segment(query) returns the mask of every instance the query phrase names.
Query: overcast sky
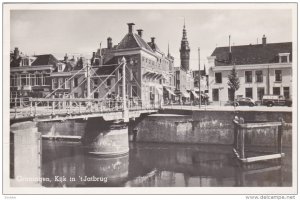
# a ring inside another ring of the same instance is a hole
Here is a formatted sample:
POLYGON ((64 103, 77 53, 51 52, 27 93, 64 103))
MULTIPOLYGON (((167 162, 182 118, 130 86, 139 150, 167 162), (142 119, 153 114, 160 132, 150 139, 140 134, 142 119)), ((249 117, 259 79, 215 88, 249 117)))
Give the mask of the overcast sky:
POLYGON ((85 56, 91 58, 92 52, 99 48, 99 43, 102 42, 102 47, 106 47, 106 41, 107 37, 112 37, 113 45, 118 44, 128 31, 127 23, 132 22, 136 24, 134 28, 144 30, 143 37, 147 42, 150 41, 150 37, 156 37, 157 44, 162 51, 167 53, 168 42, 170 46, 170 52, 175 58, 175 65, 178 66, 180 62, 180 58, 179 51, 184 18, 186 23, 187 35, 191 50, 191 57, 190 64, 191 68, 198 69, 198 46, 201 50, 201 63, 206 62, 206 58, 210 55, 217 46, 228 46, 228 35, 230 34, 234 45, 246 45, 251 44, 261 43, 261 39, 264 33, 266 35, 268 43, 287 42, 292 41, 292 14, 290 10, 176 10, 105 10, 77 10, 72 11, 68 10, 62 11, 49 10, 37 11, 29 10, 25 11, 19 10, 11 12, 11 50, 15 47, 19 47, 20 51, 28 55, 37 54, 46 54, 51 53, 61 60, 65 53, 85 56))

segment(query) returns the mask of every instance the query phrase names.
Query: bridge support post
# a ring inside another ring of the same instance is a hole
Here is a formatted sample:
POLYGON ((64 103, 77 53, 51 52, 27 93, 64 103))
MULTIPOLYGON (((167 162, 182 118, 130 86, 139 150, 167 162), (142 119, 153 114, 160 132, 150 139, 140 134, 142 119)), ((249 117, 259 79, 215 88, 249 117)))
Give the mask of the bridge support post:
POLYGON ((129 122, 129 114, 127 106, 126 93, 126 60, 124 56, 122 59, 123 64, 122 71, 122 92, 123 114, 123 118, 124 122, 129 122))
POLYGON ((95 118, 96 119, 89 119, 87 123, 86 128, 85 134, 83 138, 83 142, 87 147, 87 153, 100 156, 114 156, 129 153, 128 130, 128 125, 125 123, 117 123, 105 122, 104 120, 95 118))
POLYGON ((33 180, 29 182, 23 181, 18 179, 18 177, 28 177, 41 178, 41 135, 38 131, 38 129, 35 122, 23 122, 19 123, 16 123, 10 126, 10 149, 11 153, 10 162, 11 171, 10 169, 11 186, 23 186, 30 187, 35 186, 39 187, 43 183, 39 180, 33 180))

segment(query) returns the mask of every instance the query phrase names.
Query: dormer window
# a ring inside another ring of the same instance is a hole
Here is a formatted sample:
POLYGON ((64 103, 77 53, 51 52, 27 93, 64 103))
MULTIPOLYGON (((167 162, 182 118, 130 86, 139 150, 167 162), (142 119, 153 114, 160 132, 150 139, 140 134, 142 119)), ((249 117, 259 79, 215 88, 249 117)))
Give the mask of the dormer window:
POLYGON ((63 70, 62 64, 60 62, 58 65, 58 72, 62 72, 63 70))
POLYGON ((29 59, 25 58, 26 59, 22 59, 21 62, 21 66, 29 66, 29 59))
POLYGON ((289 57, 290 53, 279 53, 279 63, 289 63, 289 57))
POLYGON ((100 65, 100 59, 99 58, 95 58, 94 62, 96 66, 97 65, 100 65))

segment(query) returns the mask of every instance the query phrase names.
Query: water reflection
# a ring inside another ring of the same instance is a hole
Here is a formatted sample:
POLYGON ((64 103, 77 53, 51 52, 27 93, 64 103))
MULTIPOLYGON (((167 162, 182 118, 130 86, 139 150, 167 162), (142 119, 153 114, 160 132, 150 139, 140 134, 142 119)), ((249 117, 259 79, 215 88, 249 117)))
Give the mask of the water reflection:
POLYGON ((224 186, 228 187, 233 186, 291 186, 292 177, 291 168, 291 153, 290 149, 284 149, 286 155, 281 164, 277 162, 264 162, 250 165, 242 169, 236 165, 232 156, 231 147, 222 145, 178 145, 156 144, 143 143, 131 144, 129 154, 121 157, 107 158, 101 158, 89 155, 84 153, 85 147, 78 143, 43 141, 42 164, 42 176, 51 178, 52 182, 43 182, 42 186, 49 187, 95 187, 110 186, 151 187, 215 187, 224 186), (55 176, 62 177, 66 177, 66 181, 55 181, 55 176))

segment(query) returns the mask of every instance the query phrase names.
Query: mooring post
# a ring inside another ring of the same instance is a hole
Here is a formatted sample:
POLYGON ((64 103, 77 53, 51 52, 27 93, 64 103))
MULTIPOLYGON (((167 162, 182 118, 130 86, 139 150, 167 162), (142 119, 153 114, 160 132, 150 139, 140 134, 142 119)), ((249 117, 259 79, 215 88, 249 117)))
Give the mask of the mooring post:
MULTIPOLYGON (((243 159, 245 158, 245 131, 247 130, 241 127, 238 128, 238 133, 240 136, 240 158, 243 159)), ((239 122, 239 124, 244 124, 244 118, 240 117, 239 122)))
POLYGON ((277 143, 278 141, 277 151, 278 153, 282 153, 282 137, 284 122, 282 118, 281 119, 281 124, 282 125, 278 126, 278 136, 277 143))
POLYGON ((238 131, 238 127, 237 122, 238 124, 239 119, 236 115, 233 121, 234 129, 234 139, 233 146, 237 151, 238 146, 237 143, 238 131))

